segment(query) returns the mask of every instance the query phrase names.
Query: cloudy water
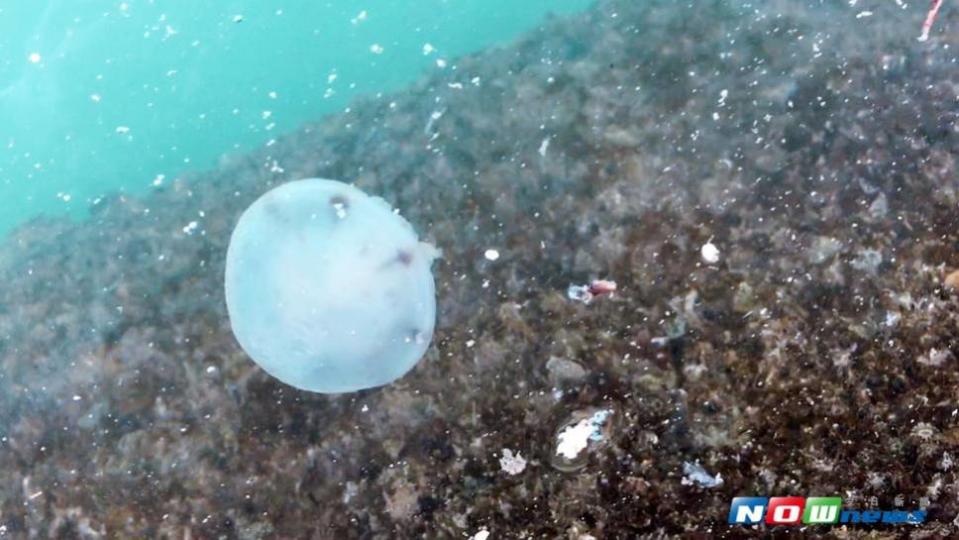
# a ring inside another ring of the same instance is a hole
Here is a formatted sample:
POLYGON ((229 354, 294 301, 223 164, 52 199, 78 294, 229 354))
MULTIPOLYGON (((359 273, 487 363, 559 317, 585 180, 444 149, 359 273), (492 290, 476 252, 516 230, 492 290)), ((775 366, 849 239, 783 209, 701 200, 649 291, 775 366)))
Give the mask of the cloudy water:
POLYGON ((305 123, 346 107, 354 96, 394 91, 463 54, 514 40, 520 32, 540 25, 548 14, 570 13, 587 7, 589 0, 437 0, 303 1, 299 0, 200 2, 188 0, 150 1, 15 0, 0 2, 0 235, 27 218, 41 214, 82 216, 102 196, 117 192, 142 193, 185 172, 213 167, 220 156, 250 149, 305 123))

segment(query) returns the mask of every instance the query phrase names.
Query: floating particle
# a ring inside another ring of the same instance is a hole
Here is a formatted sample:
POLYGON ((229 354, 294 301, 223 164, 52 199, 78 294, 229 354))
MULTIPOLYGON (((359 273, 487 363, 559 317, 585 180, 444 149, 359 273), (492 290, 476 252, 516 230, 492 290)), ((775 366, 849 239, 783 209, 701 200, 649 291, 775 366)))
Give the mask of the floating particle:
POLYGON ((423 55, 426 56, 432 54, 436 50, 434 46, 433 45, 429 43, 425 43, 422 48, 423 55))
POLYGON ((379 55, 383 53, 385 49, 379 44, 375 43, 370 46, 370 51, 371 53, 379 55))
POLYGON ((28 60, 30 63, 37 64, 41 62, 42 58, 40 54, 36 52, 33 52, 28 55, 28 60))
POLYGON ((485 258, 490 261, 495 261, 499 259, 500 253, 495 249, 487 249, 484 253, 485 258))
POLYGON ((241 14, 237 14, 233 16, 232 21, 234 23, 238 23, 236 24, 243 22, 244 18, 245 17, 241 14))
POLYGON ((357 25, 365 21, 368 17, 368 12, 365 10, 361 10, 357 16, 351 19, 351 24, 357 25))
POLYGON ((130 132, 130 128, 127 126, 117 126, 114 131, 118 134, 127 134, 130 132))
POLYGON ((704 261, 709 264, 716 264, 720 259, 720 251, 716 245, 714 245, 711 240, 701 246, 701 256, 704 261))
POLYGON ((538 150, 539 155, 544 158, 546 157, 549 145, 550 145, 550 138, 546 136, 543 140, 538 150))

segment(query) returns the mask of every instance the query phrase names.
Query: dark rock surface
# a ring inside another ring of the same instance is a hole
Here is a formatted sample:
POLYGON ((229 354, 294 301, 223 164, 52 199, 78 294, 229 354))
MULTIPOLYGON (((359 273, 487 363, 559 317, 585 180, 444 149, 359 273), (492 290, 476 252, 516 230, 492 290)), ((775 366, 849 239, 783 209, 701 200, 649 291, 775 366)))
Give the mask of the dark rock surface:
POLYGON ((37 221, 20 228, 0 249, 0 533, 17 538, 468 538, 487 528, 491 538, 623 538, 668 535, 740 537, 764 532, 725 526, 730 499, 737 495, 839 495, 848 506, 928 509, 929 522, 921 527, 827 528, 807 534, 943 537, 957 534, 959 427, 959 299, 942 281, 959 263, 959 212, 956 6, 947 3, 929 43, 916 42, 925 6, 848 6, 848 2, 698 2, 603 0, 585 16, 553 21, 514 45, 465 58, 401 94, 368 100, 211 171, 184 176, 146 196, 105 199, 88 222, 37 221), (273 185, 311 175, 347 180, 392 202, 445 256, 435 267, 439 299, 438 329, 428 356, 405 378, 384 388, 333 397, 299 392, 268 377, 241 352, 230 332, 222 294, 223 261, 230 232, 241 210, 273 185), (612 411, 582 467, 565 473, 551 465, 559 429, 580 411, 612 411), (567 300, 566 287, 595 278, 615 279, 618 291, 587 304, 567 300), (695 463, 724 482, 712 488, 684 480, 684 463, 695 463), (574 363, 586 372, 560 377, 546 367, 551 358, 574 363), (699 249, 711 241, 720 251, 718 263, 705 264, 699 249), (489 247, 501 252, 496 262, 482 257, 489 247), (500 463, 520 455, 526 467, 500 463))

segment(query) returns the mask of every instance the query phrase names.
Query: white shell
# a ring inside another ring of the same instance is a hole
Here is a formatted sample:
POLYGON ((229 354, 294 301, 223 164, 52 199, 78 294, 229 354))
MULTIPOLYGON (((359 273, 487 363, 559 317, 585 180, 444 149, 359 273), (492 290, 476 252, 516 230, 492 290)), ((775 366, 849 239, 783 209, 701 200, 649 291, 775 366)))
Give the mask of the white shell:
POLYGON ((336 180, 309 179, 287 183, 264 194, 243 213, 232 235, 226 259, 225 286, 226 303, 234 335, 248 355, 268 373, 294 387, 315 392, 336 393, 353 391, 387 384, 408 372, 424 354, 431 340, 435 321, 435 288, 430 266, 437 253, 431 245, 419 242, 413 227, 384 201, 336 180))

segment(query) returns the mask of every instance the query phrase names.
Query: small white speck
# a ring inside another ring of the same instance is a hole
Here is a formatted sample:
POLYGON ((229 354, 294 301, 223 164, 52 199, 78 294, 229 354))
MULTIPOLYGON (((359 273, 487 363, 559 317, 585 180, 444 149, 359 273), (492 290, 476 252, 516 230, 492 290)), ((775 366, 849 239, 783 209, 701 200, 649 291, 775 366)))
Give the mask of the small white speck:
POLYGON ((872 16, 874 12, 870 11, 860 11, 856 16, 857 19, 859 19, 872 16))
POLYGON ((198 222, 196 221, 192 221, 189 223, 182 229, 183 233, 187 234, 188 235, 192 235, 195 230, 196 230, 198 226, 198 222))
POLYGON ((206 373, 208 374, 212 374, 216 372, 217 370, 217 368, 216 367, 211 365, 206 368, 206 373))
POLYGON ((495 249, 487 249, 484 254, 485 258, 490 261, 495 261, 499 259, 500 253, 495 249))
POLYGON ((351 19, 351 24, 356 25, 360 24, 368 18, 368 12, 365 10, 361 10, 357 16, 351 19))
POLYGON ((73 401, 79 401, 82 399, 80 395, 74 395, 72 398, 73 401))
POLYGON ((550 141, 549 136, 543 139, 538 150, 539 155, 544 158, 546 157, 550 141))
POLYGON ((40 54, 36 52, 33 52, 28 55, 28 60, 30 63, 37 64, 41 62, 42 58, 40 54))
POLYGON ((441 68, 442 69, 447 67, 447 61, 444 59, 437 59, 436 62, 437 67, 441 68))
POLYGON ((232 21, 235 23, 239 23, 243 21, 245 17, 241 14, 237 14, 233 16, 232 21))
POLYGON ((128 126, 124 126, 120 125, 122 126, 117 126, 114 131, 118 134, 127 134, 130 132, 130 128, 128 126))
POLYGON ((370 51, 371 53, 379 55, 383 53, 385 49, 379 44, 375 43, 370 46, 370 51))
POLYGON ((714 264, 718 262, 720 258, 720 251, 716 245, 711 242, 713 241, 709 241, 701 246, 701 256, 704 261, 709 264, 714 264))
POLYGON ((428 55, 432 54, 436 50, 434 46, 433 45, 429 43, 425 43, 422 48, 423 55, 428 55))

